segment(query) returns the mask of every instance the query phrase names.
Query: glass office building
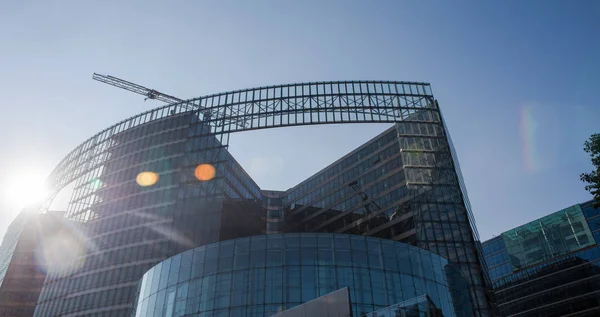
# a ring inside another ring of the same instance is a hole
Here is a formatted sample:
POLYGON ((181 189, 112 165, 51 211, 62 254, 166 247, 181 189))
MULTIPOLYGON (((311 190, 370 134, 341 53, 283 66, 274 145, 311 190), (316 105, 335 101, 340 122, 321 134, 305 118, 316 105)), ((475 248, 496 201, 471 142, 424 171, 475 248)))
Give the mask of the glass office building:
POLYGON ((251 236, 287 233, 333 233, 368 236, 402 242, 441 256, 455 265, 459 275, 466 279, 470 306, 474 316, 489 316, 484 265, 478 236, 455 152, 439 108, 428 84, 404 82, 321 82, 263 87, 216 94, 154 109, 127 119, 102 131, 77 147, 60 162, 49 178, 49 183, 57 192, 70 186, 74 190, 64 215, 81 234, 77 247, 80 256, 69 265, 53 268, 48 273, 36 309, 35 316, 129 316, 136 300, 138 283, 143 274, 160 262, 182 252, 214 243, 251 236), (303 182, 287 190, 262 190, 227 151, 229 133, 251 130, 300 125, 360 122, 377 122, 392 125, 382 133, 303 182))
POLYGON ((332 164, 312 177, 289 190, 285 200, 289 210, 286 215, 288 230, 304 232, 332 232, 365 235, 405 242, 436 253, 459 265, 462 275, 470 279, 472 300, 475 306, 483 308, 487 306, 484 273, 481 266, 482 257, 478 247, 478 238, 466 193, 461 186, 462 182, 459 171, 452 154, 453 150, 439 116, 436 123, 398 123, 381 134, 332 164))
POLYGON ((141 281, 136 316, 269 316, 348 286, 353 316, 361 316, 370 312, 426 294, 434 305, 442 311, 444 316, 472 316, 467 280, 461 277, 457 267, 442 257, 425 250, 402 243, 389 240, 354 235, 322 233, 264 235, 225 241, 193 249, 163 261, 148 271, 141 281))
POLYGON ((600 237, 600 209, 593 209, 591 201, 569 207, 505 232, 498 236, 483 243, 483 248, 493 286, 497 309, 504 316, 597 316, 600 312, 600 247, 597 242, 600 237))

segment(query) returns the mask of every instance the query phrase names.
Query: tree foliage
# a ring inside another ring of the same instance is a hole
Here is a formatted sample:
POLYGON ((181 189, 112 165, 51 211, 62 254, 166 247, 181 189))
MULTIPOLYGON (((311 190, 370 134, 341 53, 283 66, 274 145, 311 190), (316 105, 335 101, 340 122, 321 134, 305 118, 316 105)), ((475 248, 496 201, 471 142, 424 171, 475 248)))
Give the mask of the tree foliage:
POLYGON ((588 191, 593 195, 594 199, 594 208, 600 208, 600 134, 596 133, 591 136, 584 144, 584 151, 590 154, 592 163, 594 167, 593 171, 589 173, 583 173, 580 175, 580 179, 587 184, 585 188, 588 191))

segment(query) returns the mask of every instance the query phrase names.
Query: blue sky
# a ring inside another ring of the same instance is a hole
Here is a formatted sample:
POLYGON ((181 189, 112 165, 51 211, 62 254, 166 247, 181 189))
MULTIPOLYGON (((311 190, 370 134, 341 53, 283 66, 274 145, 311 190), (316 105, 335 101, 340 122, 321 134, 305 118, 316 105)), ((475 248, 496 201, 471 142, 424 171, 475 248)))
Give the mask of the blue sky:
MULTIPOLYGON (((373 79, 430 82, 447 121, 459 158, 480 234, 483 239, 546 214, 591 198, 577 176, 592 167, 581 146, 590 133, 600 132, 600 36, 600 1, 504 1, 500 2, 390 1, 128 1, 4 1, 0 3, 0 105, 2 112, 0 119, 0 188, 10 187, 10 180, 21 173, 37 169, 41 181, 66 153, 90 136, 124 118, 160 105, 137 95, 93 81, 92 72, 114 75, 183 98, 263 85, 320 80, 373 79)), ((230 150, 264 189, 287 189, 384 130, 388 126, 365 124, 290 128, 232 135, 230 150)), ((9 197, 0 194, 0 234, 16 214, 9 197)))

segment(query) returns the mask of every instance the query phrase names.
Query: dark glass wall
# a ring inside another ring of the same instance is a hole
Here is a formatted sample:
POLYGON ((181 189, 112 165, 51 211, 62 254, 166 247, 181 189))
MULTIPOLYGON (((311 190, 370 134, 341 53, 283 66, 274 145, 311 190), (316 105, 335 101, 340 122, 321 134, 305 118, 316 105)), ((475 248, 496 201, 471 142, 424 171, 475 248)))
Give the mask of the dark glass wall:
POLYGON ((593 225, 600 217, 600 210, 593 208, 590 202, 569 207, 508 231, 483 243, 483 250, 493 284, 495 303, 500 315, 537 316, 563 316, 571 314, 579 316, 595 316, 600 314, 600 250, 595 239, 598 228, 593 225))
POLYGON ((357 316, 425 294, 442 310, 445 316, 473 316, 467 290, 468 284, 461 278, 455 267, 443 258, 430 252, 399 242, 361 236, 323 233, 319 234, 304 233, 300 234, 265 235, 220 242, 197 248, 165 260, 148 271, 141 281, 136 316, 180 316, 191 314, 218 316, 269 316, 345 287, 349 288, 353 314, 357 316))
POLYGON ((131 313, 139 279, 151 267, 168 257, 197 246, 237 237, 260 234, 265 231, 260 201, 260 190, 226 150, 219 139, 202 135, 203 126, 197 122, 198 116, 187 112, 152 121, 113 135, 102 151, 106 152, 105 163, 89 171, 75 181, 75 189, 65 217, 75 221, 85 240, 79 259, 72 265, 49 271, 36 312, 36 316, 81 315, 90 316, 127 316, 131 313), (214 178, 204 181, 198 180, 195 169, 199 164, 208 164, 215 169, 214 178), (136 179, 143 171, 157 176, 156 183, 142 187, 136 179), (249 220, 239 215, 258 215, 249 220))
POLYGON ((524 316, 563 316, 571 314, 579 316, 597 316, 600 312, 600 247, 596 246, 567 256, 559 257, 546 263, 534 266, 501 279, 495 282, 495 294, 498 310, 503 316, 515 315, 524 316))
POLYGON ((469 280, 471 298, 476 306, 476 314, 484 316, 489 315, 486 288, 486 273, 479 245, 479 239, 456 159, 439 111, 425 110, 409 114, 394 126, 290 190, 286 198, 288 231, 313 232, 333 232, 365 235, 405 242, 436 253, 459 265, 462 275, 469 280))
POLYGON ((1 252, 2 271, 0 273, 0 316, 27 317, 33 316, 36 303, 45 278, 45 272, 42 265, 36 257, 36 250, 41 244, 44 231, 48 231, 55 228, 49 216, 22 211, 10 225, 2 241, 1 252))

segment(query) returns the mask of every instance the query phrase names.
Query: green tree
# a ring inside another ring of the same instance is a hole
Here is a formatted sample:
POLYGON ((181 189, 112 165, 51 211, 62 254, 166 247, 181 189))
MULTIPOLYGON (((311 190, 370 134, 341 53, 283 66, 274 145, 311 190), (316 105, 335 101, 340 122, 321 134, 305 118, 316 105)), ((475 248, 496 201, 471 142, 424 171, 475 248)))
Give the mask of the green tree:
POLYGON ((585 188, 588 191, 593 195, 594 199, 594 208, 600 208, 600 134, 596 133, 591 136, 584 144, 584 151, 591 155, 591 160, 595 170, 589 173, 583 173, 580 175, 580 179, 587 184, 585 188))

